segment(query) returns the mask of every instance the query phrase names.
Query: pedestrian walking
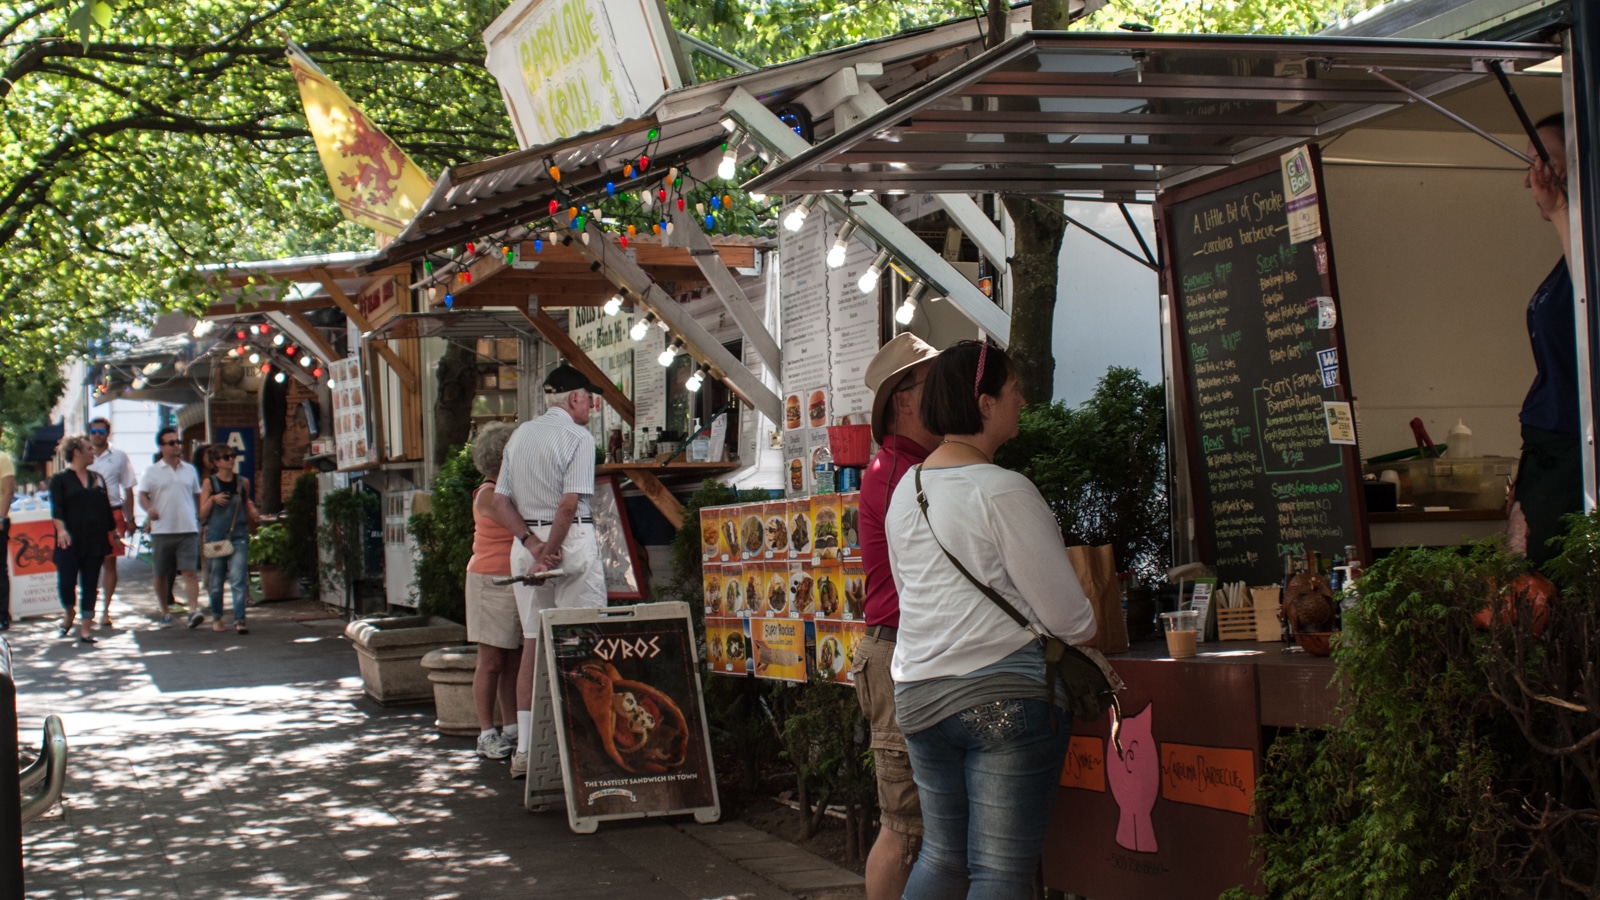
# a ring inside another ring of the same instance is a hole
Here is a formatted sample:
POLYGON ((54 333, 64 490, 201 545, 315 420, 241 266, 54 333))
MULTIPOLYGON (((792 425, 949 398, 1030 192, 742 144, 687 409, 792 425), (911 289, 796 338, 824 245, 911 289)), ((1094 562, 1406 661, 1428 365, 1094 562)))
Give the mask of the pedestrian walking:
POLYGON ((1094 633, 1094 615, 1067 556, 1054 515, 1036 487, 1023 475, 994 464, 994 452, 1017 433, 1023 401, 1014 369, 1001 349, 970 340, 943 351, 930 368, 922 389, 921 418, 930 432, 945 435, 931 453, 895 489, 885 519, 892 573, 899 590, 900 622, 892 666, 898 723, 904 734, 922 808, 925 837, 903 895, 912 898, 1026 900, 1030 895, 1073 725, 1066 692, 1033 630, 1038 629, 1075 645, 1094 633), (1025 616, 1033 628, 1020 628, 1008 609, 1025 616))
POLYGON ((89 424, 89 438, 93 448, 94 458, 90 468, 104 478, 113 513, 114 529, 109 541, 111 549, 103 564, 102 583, 103 613, 98 624, 112 628, 111 605, 119 583, 118 560, 126 554, 125 540, 132 532, 134 519, 134 495, 136 491, 137 475, 133 462, 127 453, 110 444, 111 423, 106 417, 96 417, 89 424))
POLYGON ((480 733, 476 752, 487 759, 506 759, 515 751, 515 737, 508 741, 494 724, 494 704, 498 697, 503 723, 515 724, 518 673, 522 654, 523 632, 513 587, 495 582, 507 580, 512 572, 510 553, 516 536, 493 517, 495 488, 503 460, 505 447, 516 426, 498 421, 483 428, 472 442, 472 460, 485 479, 474 492, 472 507, 474 527, 473 554, 467 565, 465 592, 468 640, 477 643, 477 659, 473 682, 473 692, 480 733))
POLYGON ((160 612, 160 625, 170 626, 175 577, 182 575, 191 629, 203 622, 198 603, 199 525, 198 512, 201 487, 196 468, 182 459, 181 441, 175 426, 165 426, 158 433, 159 457, 143 474, 138 487, 139 505, 146 512, 154 571, 154 585, 160 612))
POLYGON ((53 562, 57 572, 58 594, 65 614, 57 636, 66 637, 71 633, 76 615, 79 628, 79 644, 92 645, 95 641, 90 632, 93 626, 97 589, 104 560, 111 550, 110 541, 114 520, 105 478, 89 467, 95 456, 88 436, 76 435, 62 441, 62 452, 68 467, 53 476, 49 484, 51 514, 55 530, 53 562))
POLYGON ((867 859, 865 876, 867 900, 900 900, 916 858, 923 832, 921 808, 904 737, 898 726, 890 666, 894 656, 900 615, 899 597, 891 569, 884 519, 890 498, 903 475, 925 459, 941 438, 924 427, 920 410, 923 382, 939 351, 907 332, 886 343, 867 365, 864 384, 873 392, 871 430, 880 447, 863 476, 860 489, 859 536, 866 585, 865 616, 866 631, 854 655, 853 674, 859 703, 871 729, 871 742, 880 807, 880 829, 867 859))
POLYGON ((565 574, 536 584, 520 583, 513 587, 524 636, 517 688, 518 741, 511 763, 512 778, 525 777, 530 743, 535 652, 540 627, 539 610, 561 607, 600 607, 606 605, 606 588, 589 503, 594 490, 595 440, 585 427, 602 391, 575 368, 564 364, 556 366, 543 383, 547 410, 543 415, 519 426, 508 441, 495 487, 494 518, 516 538, 509 555, 513 574, 534 574, 560 568, 565 574))
MULTIPOLYGON (((9 571, 9 547, 10 508, 15 498, 15 473, 13 461, 4 451, 0 449, 0 631, 9 630, 11 623, 9 571)), ((3 427, 0 427, 0 438, 3 438, 3 427)))
MULTIPOLYGON (((238 634, 248 634, 247 615, 249 596, 248 567, 249 532, 259 522, 259 514, 252 498, 249 479, 236 474, 236 452, 226 444, 216 443, 207 448, 205 456, 211 473, 202 483, 200 516, 204 524, 204 541, 202 551, 207 572, 207 582, 213 631, 223 632, 223 596, 225 584, 232 589, 234 628, 238 634)), ((190 616, 190 628, 199 625, 194 616, 190 616)))

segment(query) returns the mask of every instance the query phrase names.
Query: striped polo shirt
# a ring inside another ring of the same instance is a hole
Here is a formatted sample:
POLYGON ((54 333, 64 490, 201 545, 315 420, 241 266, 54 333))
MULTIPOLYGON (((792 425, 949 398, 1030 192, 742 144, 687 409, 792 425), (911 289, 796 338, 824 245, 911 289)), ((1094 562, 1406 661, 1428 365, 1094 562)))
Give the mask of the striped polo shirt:
POLYGON ((499 494, 510 497, 523 520, 551 520, 563 494, 579 494, 576 516, 590 516, 589 498, 594 490, 595 440, 587 429, 575 423, 567 410, 552 408, 539 417, 519 426, 507 443, 495 490, 499 494))

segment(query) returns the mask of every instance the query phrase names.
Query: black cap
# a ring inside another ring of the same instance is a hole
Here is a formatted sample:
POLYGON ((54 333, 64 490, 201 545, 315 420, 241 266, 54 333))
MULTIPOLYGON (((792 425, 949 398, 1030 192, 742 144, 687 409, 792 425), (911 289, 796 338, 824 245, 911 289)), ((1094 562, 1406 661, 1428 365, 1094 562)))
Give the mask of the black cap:
POLYGON ((562 364, 552 370, 544 382, 544 389, 546 393, 559 394, 581 389, 593 394, 603 394, 603 389, 590 382, 583 373, 570 365, 562 364))

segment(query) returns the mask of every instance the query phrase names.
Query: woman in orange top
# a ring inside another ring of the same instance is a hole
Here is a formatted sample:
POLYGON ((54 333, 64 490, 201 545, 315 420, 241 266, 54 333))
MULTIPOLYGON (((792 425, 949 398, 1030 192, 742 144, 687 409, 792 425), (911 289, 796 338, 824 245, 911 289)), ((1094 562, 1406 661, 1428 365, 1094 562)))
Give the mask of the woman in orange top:
POLYGON ((512 586, 493 583, 511 577, 510 549, 516 538, 494 519, 493 510, 495 479, 500 470, 505 446, 514 430, 513 424, 497 422, 482 428, 472 445, 473 462, 486 479, 473 494, 474 551, 466 570, 466 600, 468 640, 478 643, 473 692, 480 733, 476 751, 486 759, 509 759, 515 748, 515 735, 508 739, 494 726, 493 705, 498 695, 503 722, 513 726, 516 721, 516 675, 520 664, 523 632, 512 586))

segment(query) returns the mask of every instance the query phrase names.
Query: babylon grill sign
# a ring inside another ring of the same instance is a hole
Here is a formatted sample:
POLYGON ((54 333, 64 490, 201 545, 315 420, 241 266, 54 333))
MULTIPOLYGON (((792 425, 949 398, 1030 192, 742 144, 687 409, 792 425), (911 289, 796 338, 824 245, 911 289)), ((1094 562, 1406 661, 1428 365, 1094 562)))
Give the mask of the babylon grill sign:
POLYGON ((518 0, 494 21, 483 35, 488 51, 486 66, 498 81, 522 149, 536 147, 642 116, 662 95, 684 85, 676 36, 671 32, 661 0, 518 0))

